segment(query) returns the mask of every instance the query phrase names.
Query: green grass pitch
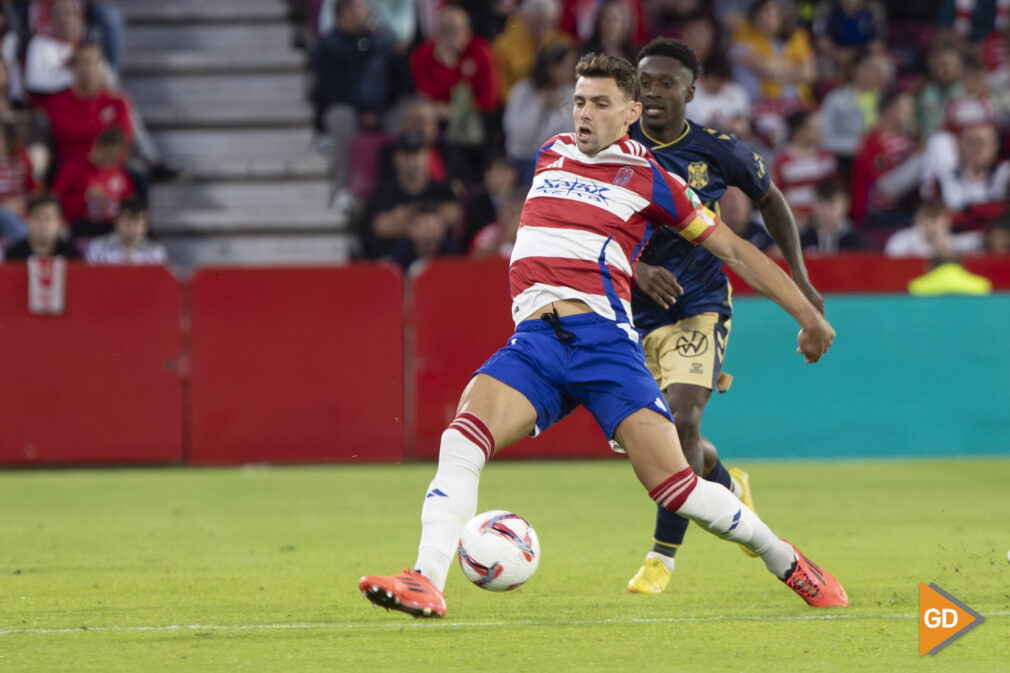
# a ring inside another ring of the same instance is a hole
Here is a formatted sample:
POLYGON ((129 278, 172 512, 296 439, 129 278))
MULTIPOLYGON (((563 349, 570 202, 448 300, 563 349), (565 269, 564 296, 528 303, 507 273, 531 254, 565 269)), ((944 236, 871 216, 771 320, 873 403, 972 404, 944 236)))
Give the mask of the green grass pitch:
POLYGON ((511 509, 531 520, 543 546, 539 571, 526 587, 502 595, 472 587, 454 566, 447 588, 448 618, 423 622, 370 607, 355 588, 359 575, 392 573, 414 561, 422 496, 434 469, 433 465, 329 466, 228 469, 145 469, 14 471, 0 472, 0 672, 227 671, 313 672, 648 671, 761 672, 919 671, 984 672, 1010 670, 1010 459, 804 463, 748 463, 758 511, 770 525, 840 577, 851 599, 849 609, 814 610, 806 605, 736 547, 691 527, 668 593, 658 596, 628 595, 624 588, 649 546, 654 508, 625 462, 492 462, 483 473, 479 509, 511 509), (935 656, 918 657, 918 583, 932 581, 987 617, 987 621, 935 656))

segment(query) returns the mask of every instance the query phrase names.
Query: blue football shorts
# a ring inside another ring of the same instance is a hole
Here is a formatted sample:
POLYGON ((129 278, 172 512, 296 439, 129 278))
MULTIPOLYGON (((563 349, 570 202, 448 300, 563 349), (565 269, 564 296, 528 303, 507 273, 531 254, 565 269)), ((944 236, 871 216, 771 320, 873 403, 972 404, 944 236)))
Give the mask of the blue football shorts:
POLYGON ((654 378, 646 366, 644 355, 634 329, 626 331, 614 321, 593 313, 561 317, 556 326, 539 318, 521 322, 506 346, 500 349, 475 372, 488 375, 514 388, 527 398, 536 411, 538 418, 533 435, 539 434, 581 405, 587 407, 610 441, 620 422, 639 409, 648 408, 674 421, 654 378))

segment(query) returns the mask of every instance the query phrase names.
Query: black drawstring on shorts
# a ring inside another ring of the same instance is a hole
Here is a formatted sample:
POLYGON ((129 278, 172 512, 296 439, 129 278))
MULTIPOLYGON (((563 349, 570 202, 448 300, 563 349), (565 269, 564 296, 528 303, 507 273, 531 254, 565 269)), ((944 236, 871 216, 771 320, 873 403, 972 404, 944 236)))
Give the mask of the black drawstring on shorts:
POLYGON ((552 308, 552 312, 546 312, 541 315, 540 319, 549 324, 553 329, 558 339, 562 342, 567 344, 575 339, 575 334, 562 326, 560 318, 556 308, 552 308))

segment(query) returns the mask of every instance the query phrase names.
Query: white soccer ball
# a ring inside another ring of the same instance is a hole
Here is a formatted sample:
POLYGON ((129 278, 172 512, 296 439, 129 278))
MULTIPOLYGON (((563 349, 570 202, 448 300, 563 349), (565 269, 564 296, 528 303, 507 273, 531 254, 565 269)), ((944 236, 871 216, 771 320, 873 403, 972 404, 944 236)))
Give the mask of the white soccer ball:
POLYGON ((466 524, 461 535, 458 548, 458 560, 464 574, 475 586, 492 591, 505 591, 517 588, 529 580, 538 566, 540 555, 539 541, 533 528, 522 516, 503 510, 491 510, 477 515, 466 524))

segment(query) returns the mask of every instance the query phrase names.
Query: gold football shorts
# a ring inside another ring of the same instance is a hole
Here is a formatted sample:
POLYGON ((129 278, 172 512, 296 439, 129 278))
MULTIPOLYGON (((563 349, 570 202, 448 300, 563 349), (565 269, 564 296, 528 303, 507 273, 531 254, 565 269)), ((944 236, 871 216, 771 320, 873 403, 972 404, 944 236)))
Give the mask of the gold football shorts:
POLYGON ((730 329, 731 318, 712 312, 707 312, 684 319, 676 323, 660 327, 648 333, 643 340, 646 363, 662 391, 672 384, 691 384, 725 393, 733 378, 721 370, 730 329))

